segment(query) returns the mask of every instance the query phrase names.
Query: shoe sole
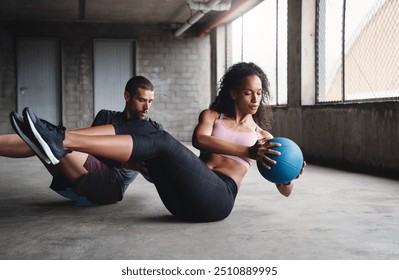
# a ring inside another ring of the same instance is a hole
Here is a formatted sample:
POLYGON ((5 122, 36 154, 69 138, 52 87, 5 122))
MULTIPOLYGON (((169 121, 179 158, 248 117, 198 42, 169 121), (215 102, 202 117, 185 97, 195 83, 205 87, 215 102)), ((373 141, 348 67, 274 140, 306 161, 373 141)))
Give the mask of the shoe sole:
POLYGON ((51 163, 48 157, 38 148, 36 144, 33 143, 30 139, 20 128, 18 123, 15 119, 13 115, 10 116, 11 122, 11 124, 14 130, 21 138, 33 151, 39 158, 47 164, 49 164, 51 163))
POLYGON ((41 136, 39 132, 37 131, 31 118, 28 110, 26 110, 24 111, 30 127, 35 137, 38 141, 39 143, 42 147, 47 156, 53 165, 55 165, 59 163, 59 161, 52 152, 49 146, 46 142, 41 136))

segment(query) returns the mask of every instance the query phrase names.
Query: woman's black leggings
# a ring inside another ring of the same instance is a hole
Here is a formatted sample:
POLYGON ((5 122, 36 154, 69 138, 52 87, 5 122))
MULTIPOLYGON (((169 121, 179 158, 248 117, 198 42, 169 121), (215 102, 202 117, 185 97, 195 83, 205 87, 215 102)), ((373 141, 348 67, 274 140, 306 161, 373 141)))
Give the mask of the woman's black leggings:
POLYGON ((221 220, 227 217, 231 213, 237 192, 237 187, 234 181, 229 177, 213 171, 200 159, 191 151, 167 132, 162 130, 158 130, 144 134, 130 132, 133 139, 133 151, 130 160, 133 161, 138 160, 145 161, 151 177, 156 187, 161 199, 168 210, 175 216, 181 219, 198 222, 208 222, 221 220))

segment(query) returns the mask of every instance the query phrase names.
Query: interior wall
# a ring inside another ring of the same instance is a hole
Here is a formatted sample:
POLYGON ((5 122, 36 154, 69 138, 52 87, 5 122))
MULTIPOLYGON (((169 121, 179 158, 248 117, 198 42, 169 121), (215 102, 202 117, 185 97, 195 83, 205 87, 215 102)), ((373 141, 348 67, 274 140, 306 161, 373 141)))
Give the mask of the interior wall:
MULTIPOLYGON (((170 30, 160 25, 144 25, 97 23, 33 22, 0 21, 0 133, 12 133, 8 118, 10 112, 16 110, 16 40, 20 37, 50 37, 60 39, 62 47, 62 113, 64 125, 68 128, 75 128, 89 126, 93 119, 93 105, 94 101, 93 90, 93 40, 98 38, 117 39, 132 39, 136 40, 137 51, 136 74, 145 76, 151 80, 155 86, 155 99, 149 117, 163 124, 166 129, 182 141, 190 141, 193 128, 197 121, 197 117, 200 111, 208 106, 210 102, 210 43, 209 34, 200 38, 189 32, 178 38, 174 37, 170 30)), ((123 100, 123 91, 119 96, 123 100)))
POLYGON ((399 178, 399 102, 381 102, 379 103, 362 103, 338 105, 305 106, 298 109, 279 108, 274 110, 274 120, 273 135, 291 138, 299 144, 308 162, 332 166, 340 168, 399 178))

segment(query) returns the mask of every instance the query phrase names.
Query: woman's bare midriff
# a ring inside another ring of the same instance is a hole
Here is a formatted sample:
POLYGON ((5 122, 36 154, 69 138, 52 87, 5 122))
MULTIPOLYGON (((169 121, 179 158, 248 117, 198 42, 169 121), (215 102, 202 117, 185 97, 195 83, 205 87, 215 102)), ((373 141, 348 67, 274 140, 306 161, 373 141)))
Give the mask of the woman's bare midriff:
POLYGON ((247 171, 246 167, 240 163, 233 160, 229 158, 214 154, 208 154, 205 156, 201 156, 202 160, 206 163, 209 168, 213 170, 223 174, 229 177, 234 180, 237 185, 237 188, 239 188, 242 180, 247 171))

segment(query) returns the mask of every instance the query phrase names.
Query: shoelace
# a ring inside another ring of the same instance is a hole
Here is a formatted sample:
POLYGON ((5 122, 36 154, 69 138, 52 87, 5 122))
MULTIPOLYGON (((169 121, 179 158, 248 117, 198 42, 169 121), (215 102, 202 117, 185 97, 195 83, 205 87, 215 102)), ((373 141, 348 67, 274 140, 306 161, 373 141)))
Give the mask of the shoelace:
MULTIPOLYGON (((47 130, 52 131, 56 131, 57 134, 61 134, 62 136, 62 140, 66 139, 65 138, 65 133, 66 129, 61 121, 59 122, 58 126, 55 125, 43 119, 39 119, 44 125, 47 130)), ((64 150, 65 153, 70 153, 73 151, 71 150, 64 150)))
POLYGON ((63 136, 63 139, 65 139, 65 135, 66 127, 64 127, 62 122, 60 121, 58 125, 57 130, 61 132, 63 136))
POLYGON ((55 125, 43 119, 40 119, 40 121, 44 124, 46 129, 51 131, 56 130, 54 131, 60 132, 64 135, 63 136, 65 135, 65 131, 66 129, 61 121, 59 122, 58 126, 55 125))
MULTIPOLYGON (((57 131, 58 131, 62 134, 62 138, 63 140, 65 139, 65 135, 66 127, 64 127, 62 122, 60 121, 57 128, 56 127, 57 131)), ((70 149, 66 150, 64 148, 64 152, 69 153, 73 152, 71 151, 73 150, 68 150, 70 149)))

